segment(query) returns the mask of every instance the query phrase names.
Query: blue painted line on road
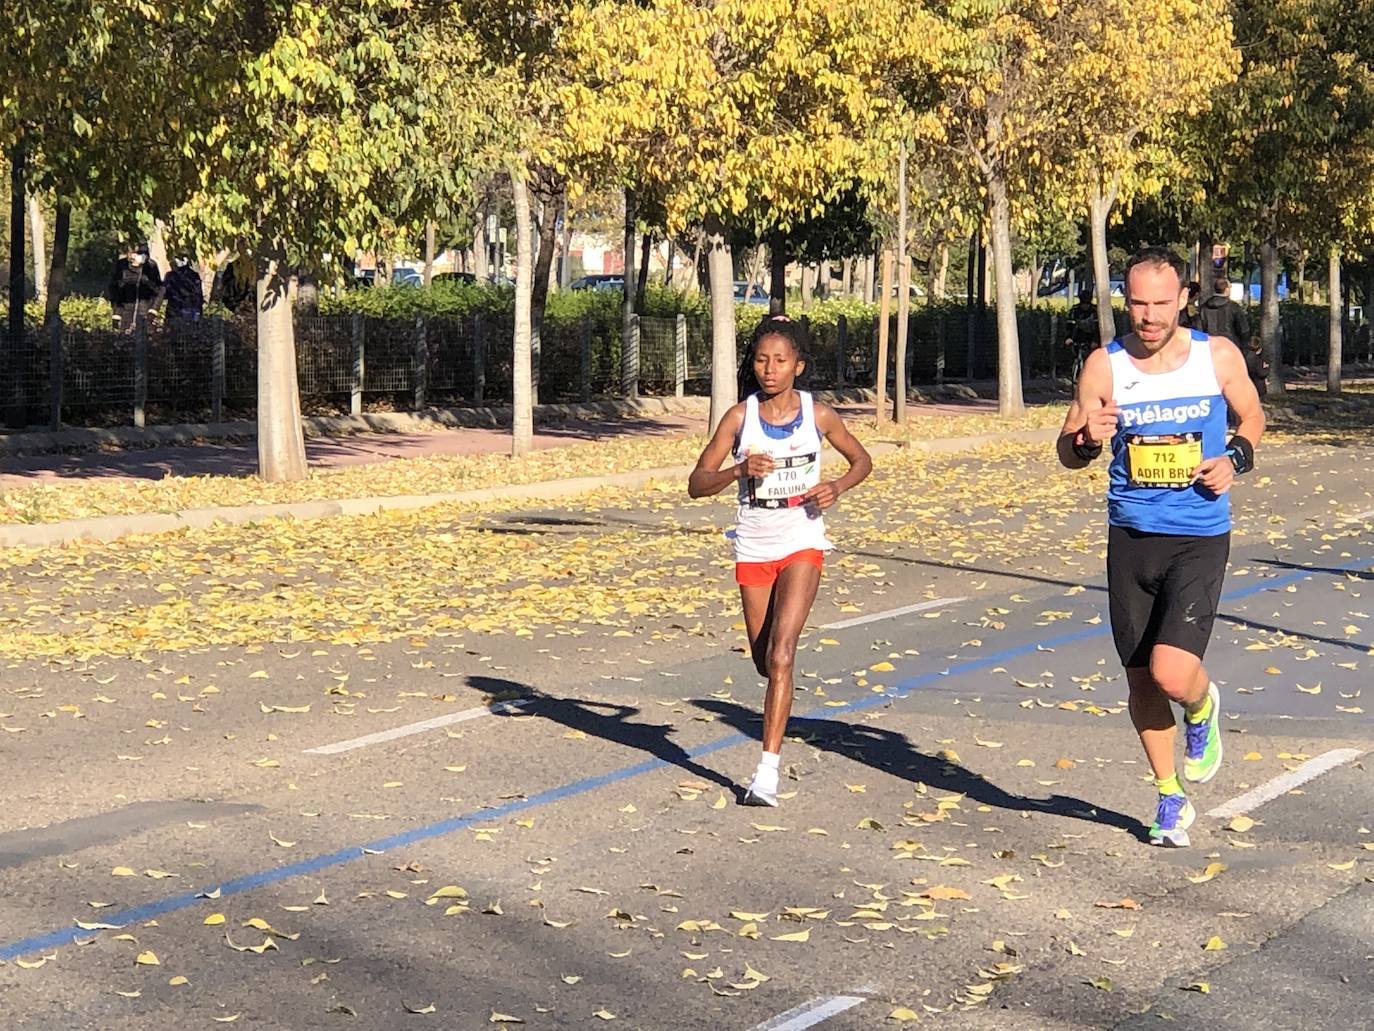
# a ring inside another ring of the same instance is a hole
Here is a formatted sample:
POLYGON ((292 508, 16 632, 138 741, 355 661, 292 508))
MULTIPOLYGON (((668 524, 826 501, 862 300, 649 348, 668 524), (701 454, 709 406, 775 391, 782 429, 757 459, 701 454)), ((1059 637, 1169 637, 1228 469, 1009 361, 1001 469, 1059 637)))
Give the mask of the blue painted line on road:
MULTIPOLYGON (((673 765, 663 759, 653 759, 574 781, 519 800, 413 828, 388 837, 233 879, 217 885, 220 899, 349 863, 370 854, 415 844, 517 813, 580 795, 673 765)), ((1107 634, 1110 628, 1104 624, 1050 637, 1035 639, 974 659, 965 660, 943 670, 928 671, 899 681, 887 692, 869 695, 837 707, 818 707, 799 715, 803 718, 832 717, 865 711, 907 697, 918 689, 945 678, 975 672, 1037 650, 1064 646, 1107 634)), ((104 922, 122 927, 202 904, 211 888, 169 897, 101 916, 104 922)), ((72 926, 0 944, 0 962, 73 943, 90 932, 72 926)), ((1222 595, 1222 601, 1232 601, 1293 584, 1318 574, 1319 570, 1298 570, 1286 576, 1260 581, 1222 595)), ((755 739, 738 732, 684 752, 689 758, 700 758, 755 739)), ((1330 568, 1341 572, 1369 567, 1374 561, 1367 559, 1330 568)))

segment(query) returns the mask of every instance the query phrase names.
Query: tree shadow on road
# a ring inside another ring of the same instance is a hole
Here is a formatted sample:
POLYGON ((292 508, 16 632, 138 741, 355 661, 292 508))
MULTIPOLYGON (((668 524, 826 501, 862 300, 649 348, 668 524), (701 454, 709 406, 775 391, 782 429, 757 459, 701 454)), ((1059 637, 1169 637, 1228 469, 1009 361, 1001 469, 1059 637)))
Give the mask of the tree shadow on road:
POLYGON ((497 714, 506 717, 532 716, 544 719, 614 744, 644 752, 665 763, 731 791, 739 790, 729 777, 698 762, 689 751, 672 739, 673 725, 639 722, 633 719, 643 711, 636 706, 584 699, 562 698, 544 693, 529 685, 500 678, 471 676, 466 679, 470 686, 498 698, 518 696, 522 701, 519 708, 497 714))
MULTIPOLYGON (((926 784, 931 790, 961 794, 981 804, 1015 812, 1044 813, 1126 830, 1142 842, 1147 840, 1147 828, 1136 818, 1071 796, 1053 794, 1045 798, 1033 798, 1009 792, 954 761, 922 752, 904 735, 875 726, 808 717, 792 717, 788 727, 788 737, 798 737, 810 745, 863 764, 887 774, 926 784)), ((703 698, 692 703, 741 732, 757 739, 761 719, 758 714, 735 703, 703 698)))

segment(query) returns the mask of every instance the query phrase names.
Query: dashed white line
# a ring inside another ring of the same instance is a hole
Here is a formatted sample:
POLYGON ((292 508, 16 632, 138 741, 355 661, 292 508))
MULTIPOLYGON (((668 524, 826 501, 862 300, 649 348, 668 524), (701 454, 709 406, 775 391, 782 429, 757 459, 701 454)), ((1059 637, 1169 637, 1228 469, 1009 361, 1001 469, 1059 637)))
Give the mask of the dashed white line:
POLYGON ((1313 779, 1334 768, 1357 759, 1364 753, 1358 749, 1347 748, 1329 751, 1306 761, 1293 770, 1286 772, 1227 802, 1208 811, 1206 815, 1211 818, 1226 819, 1248 812, 1313 779))
POLYGON ((867 1001, 863 996, 824 996, 805 1003, 778 1015, 756 1026, 752 1031, 803 1031, 867 1001))
POLYGON ((916 604, 869 614, 823 625, 820 629, 827 630, 838 630, 913 613, 936 609, 968 600, 966 596, 959 596, 932 600, 916 604))
POLYGON ((303 750, 305 754, 331 755, 353 750, 470 720, 517 710, 529 704, 528 700, 517 700, 469 709, 366 735, 356 738, 303 750))

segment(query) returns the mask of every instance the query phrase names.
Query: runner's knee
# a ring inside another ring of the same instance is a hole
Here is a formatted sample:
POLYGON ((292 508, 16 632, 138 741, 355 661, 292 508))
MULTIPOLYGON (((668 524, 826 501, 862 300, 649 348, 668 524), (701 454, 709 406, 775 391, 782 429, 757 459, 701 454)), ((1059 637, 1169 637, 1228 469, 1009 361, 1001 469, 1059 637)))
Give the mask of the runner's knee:
POLYGON ((1177 649, 1163 650, 1155 647, 1150 658, 1150 676, 1161 692, 1172 700, 1180 702, 1191 700, 1194 695, 1200 660, 1190 654, 1177 649))
POLYGON ((795 643, 783 641, 774 641, 769 644, 766 659, 766 675, 770 676, 785 675, 790 675, 794 667, 795 661, 795 643))

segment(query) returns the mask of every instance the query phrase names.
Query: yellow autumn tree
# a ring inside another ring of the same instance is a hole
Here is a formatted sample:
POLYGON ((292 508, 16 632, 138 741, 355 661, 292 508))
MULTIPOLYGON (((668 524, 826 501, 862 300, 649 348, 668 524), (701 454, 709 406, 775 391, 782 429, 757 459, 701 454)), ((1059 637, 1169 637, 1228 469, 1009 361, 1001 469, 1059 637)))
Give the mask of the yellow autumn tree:
MULTIPOLYGON (((1007 0, 953 4, 944 13, 947 30, 956 47, 941 64, 938 76, 939 101, 931 115, 917 120, 917 132, 938 164, 968 168, 980 199, 993 253, 997 313, 999 411, 1011 415, 1023 409, 1011 246, 1014 226, 1052 206, 1068 212, 1094 191, 1104 196, 1143 187, 1158 164, 1141 151, 1140 142, 1151 134, 1164 139, 1173 121, 1204 106, 1208 91, 1235 73, 1222 0, 1007 0)), ((1104 263, 1099 288, 1108 289, 1104 263)))
POLYGON ((816 0, 645 0, 641 4, 583 3, 571 10, 562 44, 575 54, 583 73, 562 92, 567 136, 576 153, 598 156, 603 174, 658 189, 669 230, 703 225, 711 289, 713 334, 711 426, 736 401, 736 343, 729 229, 744 226, 761 235, 818 215, 846 186, 878 183, 890 175, 897 101, 884 86, 884 67, 898 35, 917 44, 912 61, 934 60, 942 45, 943 21, 926 12, 891 0, 845 5, 816 0))

